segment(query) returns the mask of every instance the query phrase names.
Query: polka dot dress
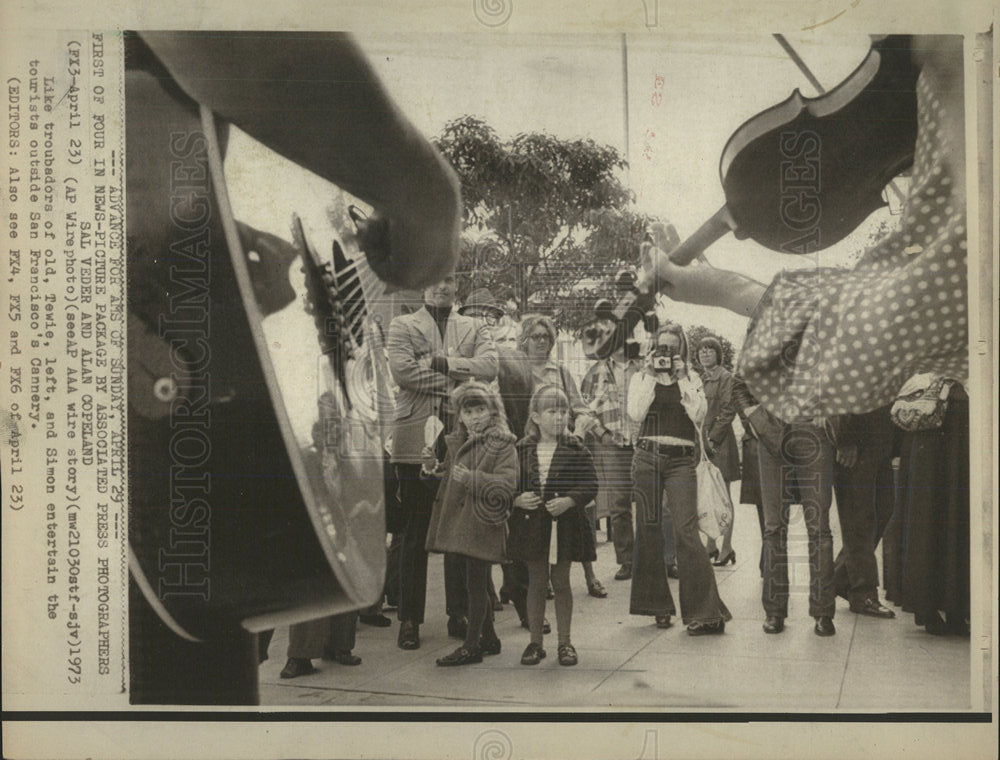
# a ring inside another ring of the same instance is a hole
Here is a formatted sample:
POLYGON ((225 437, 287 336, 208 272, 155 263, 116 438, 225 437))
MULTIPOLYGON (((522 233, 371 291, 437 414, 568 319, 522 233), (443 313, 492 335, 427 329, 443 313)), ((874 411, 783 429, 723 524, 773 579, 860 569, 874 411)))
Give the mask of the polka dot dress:
POLYGON ((963 381, 968 371, 966 224, 964 204, 953 203, 952 182, 944 156, 952 156, 940 102, 922 73, 917 86, 919 124, 911 188, 900 229, 866 252, 853 271, 828 268, 783 272, 776 277, 754 311, 738 368, 748 387, 763 405, 784 421, 830 415, 865 412, 890 403, 903 383, 917 372, 937 372, 963 381))

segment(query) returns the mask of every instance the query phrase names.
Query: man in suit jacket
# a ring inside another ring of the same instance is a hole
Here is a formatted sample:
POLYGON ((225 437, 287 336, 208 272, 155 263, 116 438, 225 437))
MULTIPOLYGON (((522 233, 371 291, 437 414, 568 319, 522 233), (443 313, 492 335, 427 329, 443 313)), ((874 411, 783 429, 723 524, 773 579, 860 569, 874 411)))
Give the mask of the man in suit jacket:
MULTIPOLYGON (((413 313, 397 317, 390 323, 387 344, 390 371, 398 388, 393 429, 392 459, 396 467, 405 524, 401 558, 401 583, 398 616, 401 623, 397 645, 404 649, 419 649, 419 626, 423 621, 426 591, 427 557, 425 542, 435 493, 420 477, 425 440, 425 426, 429 417, 434 414, 447 423, 446 398, 457 383, 473 378, 489 383, 496 377, 498 369, 497 351, 487 325, 452 310, 456 295, 456 282, 452 274, 424 291, 424 306, 413 313)), ((467 602, 464 583, 459 566, 445 556, 446 607, 449 616, 448 633, 463 638, 467 602)))

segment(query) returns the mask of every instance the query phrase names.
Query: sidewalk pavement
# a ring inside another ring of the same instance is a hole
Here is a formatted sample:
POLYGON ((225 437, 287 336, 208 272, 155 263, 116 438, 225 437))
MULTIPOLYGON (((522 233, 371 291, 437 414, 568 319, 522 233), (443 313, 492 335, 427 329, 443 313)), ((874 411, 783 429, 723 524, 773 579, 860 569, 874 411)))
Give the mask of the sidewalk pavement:
MULTIPOLYGON (((721 595, 733 615, 723 636, 689 637, 678 617, 670 630, 657 629, 652 618, 628 615, 630 582, 612 579, 618 568, 613 547, 599 530, 596 572, 609 594, 604 600, 588 596, 582 568, 575 564, 570 575, 575 597, 571 637, 580 657, 578 666, 562 667, 557 662, 555 629, 544 643, 549 656, 537 666, 523 667, 518 660, 529 639, 510 603, 495 615, 503 652, 472 666, 438 668, 435 659, 454 650, 460 642, 447 636, 441 556, 431 555, 426 613, 419 651, 397 649, 398 621, 383 629, 359 624, 355 653, 363 658, 362 665, 351 667, 314 659, 318 673, 293 679, 278 677, 286 659, 288 628, 277 630, 259 674, 262 706, 382 708, 441 708, 466 711, 488 708, 516 711, 533 708, 712 710, 824 712, 838 710, 873 712, 921 710, 970 710, 970 639, 929 635, 898 609, 896 619, 884 620, 851 614, 845 601, 838 598, 835 637, 816 637, 808 610, 808 561, 804 526, 794 511, 789 533, 790 577, 793 589, 784 633, 776 635, 763 634, 758 563, 760 536, 752 506, 737 505, 734 545, 738 562, 715 570, 721 595)), ((549 601, 546 614, 555 626, 555 610, 549 601)), ((671 590, 678 604, 677 580, 670 580, 671 590)), ((835 551, 840 543, 834 514, 835 551)))

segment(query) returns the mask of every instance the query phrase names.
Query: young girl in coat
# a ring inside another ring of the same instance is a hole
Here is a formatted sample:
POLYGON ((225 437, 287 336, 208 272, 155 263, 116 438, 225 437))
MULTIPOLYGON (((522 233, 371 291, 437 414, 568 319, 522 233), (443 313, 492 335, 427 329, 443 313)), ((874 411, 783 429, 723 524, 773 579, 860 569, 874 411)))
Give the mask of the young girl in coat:
POLYGON ((536 665, 547 655, 542 645, 547 586, 550 580, 554 591, 558 640, 558 658, 561 665, 575 665, 578 660, 570 635, 573 600, 569 580, 571 562, 596 561, 594 539, 584 507, 597 495, 597 476, 591 455, 580 440, 566 431, 571 412, 568 397, 562 389, 553 385, 542 385, 532 394, 525 437, 517 444, 520 474, 518 489, 509 523, 508 552, 512 558, 524 560, 528 566, 529 578, 527 605, 531 639, 520 660, 523 665, 536 665))
POLYGON ((445 436, 446 451, 443 464, 433 469, 444 473, 432 509, 426 544, 427 551, 456 554, 464 558, 468 593, 468 625, 464 643, 452 653, 437 660, 438 666, 455 666, 481 662, 484 654, 499 654, 502 645, 494 630, 492 608, 488 598, 488 582, 492 563, 505 562, 506 523, 517 482, 517 459, 514 435, 509 431, 500 398, 494 389, 478 381, 469 381, 457 387, 451 395, 456 422, 454 430, 445 436))

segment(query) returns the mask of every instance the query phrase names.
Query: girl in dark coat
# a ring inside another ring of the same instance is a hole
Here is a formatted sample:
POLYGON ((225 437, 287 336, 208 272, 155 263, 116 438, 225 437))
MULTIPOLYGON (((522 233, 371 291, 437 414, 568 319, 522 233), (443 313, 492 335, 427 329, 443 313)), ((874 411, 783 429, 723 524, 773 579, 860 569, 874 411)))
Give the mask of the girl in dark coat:
MULTIPOLYGON (((481 662, 484 654, 499 654, 500 642, 493 627, 492 608, 488 596, 488 582, 491 564, 505 561, 506 523, 517 482, 517 457, 514 446, 515 438, 508 428, 499 396, 492 387, 476 381, 470 381, 457 387, 451 396, 456 418, 455 430, 445 437, 446 451, 443 465, 433 469, 444 474, 432 508, 426 543, 426 550, 457 555, 465 560, 469 618, 464 644, 452 653, 437 660, 439 666, 453 666, 481 662)), ((430 456, 432 465, 439 464, 430 456)))
POLYGON ((558 386, 542 385, 532 395, 525 437, 517 444, 520 478, 511 518, 508 550, 511 557, 525 561, 529 570, 528 611, 531 640, 520 659, 523 665, 536 665, 546 654, 542 646, 547 585, 551 580, 555 601, 560 665, 576 665, 578 658, 570 637, 573 600, 569 580, 570 563, 596 560, 595 544, 584 507, 595 497, 598 488, 596 472, 591 455, 579 439, 568 434, 567 429, 571 409, 567 395, 558 386))

